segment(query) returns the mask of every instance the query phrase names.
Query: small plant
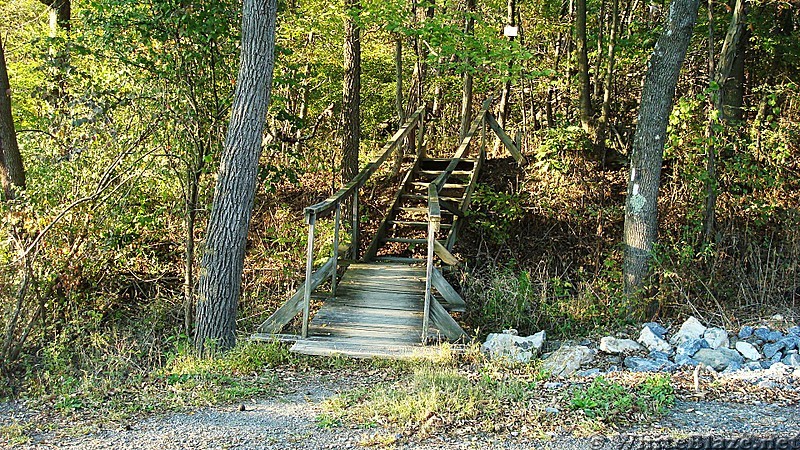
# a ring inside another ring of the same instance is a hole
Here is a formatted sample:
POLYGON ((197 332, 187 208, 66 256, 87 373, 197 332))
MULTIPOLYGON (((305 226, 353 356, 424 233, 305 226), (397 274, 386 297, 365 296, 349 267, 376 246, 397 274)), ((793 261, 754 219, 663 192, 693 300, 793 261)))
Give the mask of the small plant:
POLYGON ((570 405, 573 410, 582 410, 587 417, 607 423, 627 422, 637 413, 647 419, 652 419, 664 414, 675 402, 674 390, 671 385, 669 376, 661 375, 647 378, 641 383, 633 388, 624 385, 601 377, 596 378, 590 385, 577 389, 573 392, 570 405))

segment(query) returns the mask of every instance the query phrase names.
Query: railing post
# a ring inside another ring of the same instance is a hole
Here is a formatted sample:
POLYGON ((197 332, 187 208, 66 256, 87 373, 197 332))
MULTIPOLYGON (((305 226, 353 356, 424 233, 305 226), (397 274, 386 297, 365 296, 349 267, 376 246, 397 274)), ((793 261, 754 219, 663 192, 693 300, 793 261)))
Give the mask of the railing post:
POLYGON ((483 154, 485 153, 486 141, 486 134, 487 120, 486 120, 488 112, 484 112, 482 118, 482 125, 481 146, 481 153, 483 154))
POLYGON ((304 299, 302 330, 302 337, 307 339, 308 333, 308 326, 310 311, 310 300, 312 288, 312 279, 311 281, 313 266, 314 237, 316 217, 316 213, 312 212, 307 216, 307 221, 309 226, 307 250, 306 273, 304 299))
POLYGON ((434 253, 434 244, 440 224, 440 217, 429 217, 428 238, 427 264, 426 273, 426 279, 423 318, 421 338, 424 345, 425 343, 429 325, 429 316, 431 301, 433 301, 431 292, 432 286, 433 261, 434 253))
POLYGON ((417 154, 418 158, 426 157, 426 152, 423 146, 424 139, 425 125, 425 111, 424 106, 417 120, 417 154))
POLYGON ((359 245, 358 241, 359 237, 359 194, 360 186, 357 186, 353 193, 352 204, 352 227, 351 231, 352 235, 351 239, 352 253, 353 262, 358 260, 359 245))
POLYGON ((333 265, 333 269, 331 283, 331 294, 334 298, 336 294, 337 282, 338 258, 339 236, 341 209, 341 203, 337 202, 335 211, 334 222, 334 230, 333 243, 332 256, 334 260, 333 265))

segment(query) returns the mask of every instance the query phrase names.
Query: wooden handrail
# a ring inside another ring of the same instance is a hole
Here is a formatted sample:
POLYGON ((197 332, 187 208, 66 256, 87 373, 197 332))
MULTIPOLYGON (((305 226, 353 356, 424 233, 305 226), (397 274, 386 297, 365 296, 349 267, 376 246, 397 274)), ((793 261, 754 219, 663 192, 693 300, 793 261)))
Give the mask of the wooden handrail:
POLYGON ((410 134, 422 117, 424 110, 424 105, 414 112, 405 123, 382 148, 379 156, 368 164, 349 182, 333 195, 326 199, 316 204, 305 208, 306 222, 312 214, 318 218, 326 216, 334 210, 336 204, 351 195, 367 181, 371 176, 389 157, 394 149, 410 134))

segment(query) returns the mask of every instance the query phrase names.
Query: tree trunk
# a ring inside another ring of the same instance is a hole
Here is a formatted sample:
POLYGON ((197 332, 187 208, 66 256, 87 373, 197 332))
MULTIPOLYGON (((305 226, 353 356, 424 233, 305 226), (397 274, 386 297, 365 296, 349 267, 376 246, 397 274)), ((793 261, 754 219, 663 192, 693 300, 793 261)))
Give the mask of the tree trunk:
POLYGON ((589 69, 587 49, 586 0, 576 0, 576 39, 577 67, 579 78, 579 110, 581 126, 586 133, 590 133, 591 129, 591 118, 592 114, 589 69))
MULTIPOLYGON (((507 123, 510 113, 511 74, 511 70, 513 66, 513 61, 509 61, 508 65, 509 69, 508 77, 503 86, 499 107, 498 123, 503 128, 507 127, 507 123)), ((507 0, 507 25, 514 27, 516 24, 516 0, 507 0)), ((500 142, 498 138, 495 145, 495 149, 499 148, 500 142)), ((509 37, 509 42, 513 41, 515 37, 509 37)))
POLYGON ((11 89, 7 69, 2 38, 0 36, 0 179, 5 199, 10 199, 14 197, 13 186, 24 190, 26 184, 24 168, 18 145, 11 106, 11 89))
POLYGON ((624 268, 624 282, 626 294, 634 294, 641 289, 648 275, 654 242, 657 237, 657 201, 666 132, 677 82, 696 21, 699 4, 698 0, 674 0, 670 5, 665 30, 658 40, 649 61, 643 88, 637 127, 634 138, 631 160, 631 168, 625 210, 624 241, 625 245, 624 268))
POLYGON ((214 349, 228 349, 235 345, 235 326, 248 231, 258 176, 258 165, 273 76, 276 12, 276 0, 244 0, 242 10, 241 64, 235 89, 230 122, 221 158, 201 268, 198 295, 195 346, 199 354, 207 354, 214 349))
MULTIPOLYGON (((51 44, 50 53, 52 59, 51 76, 52 88, 50 96, 51 104, 56 111, 62 111, 66 108, 68 103, 67 84, 67 74, 71 63, 70 58, 70 51, 68 46, 55 46, 51 44)), ((41 3, 48 6, 50 37, 52 39, 58 37, 60 32, 69 34, 71 30, 71 0, 40 0, 41 3)))
POLYGON ((606 148, 605 141, 610 113, 610 106, 613 87, 617 35, 619 26, 619 0, 612 0, 612 21, 608 44, 606 66, 603 83, 603 98, 600 117, 598 118, 597 125, 595 145, 599 155, 602 155, 603 164, 605 165, 606 148))
MULTIPOLYGON (((472 66, 472 60, 468 57, 464 57, 471 69, 467 69, 463 76, 463 87, 461 112, 460 139, 463 139, 466 135, 470 126, 471 118, 473 94, 473 74, 471 70, 472 66)), ((465 35, 472 36, 474 32, 474 15, 476 7, 476 0, 466 0, 467 17, 465 27, 465 35)))
MULTIPOLYGON (((358 162, 360 143, 360 101, 361 79, 361 52, 360 29, 356 19, 360 11, 360 0, 346 0, 346 10, 344 52, 343 102, 342 111, 342 156, 341 171, 342 185, 347 183, 358 174, 358 162)), ((343 212, 343 219, 345 223, 350 223, 352 240, 351 247, 352 259, 357 259, 358 253, 358 198, 359 190, 355 189, 351 200, 344 205, 343 212)))
POLYGON ((712 92, 713 110, 716 114, 710 118, 709 131, 709 139, 707 139, 707 174, 705 183, 706 197, 704 217, 704 227, 703 242, 707 243, 711 241, 715 226, 715 219, 717 192, 716 157, 716 142, 714 128, 717 124, 726 121, 724 104, 726 83, 730 75, 744 27, 745 11, 745 0, 736 0, 733 13, 719 57, 719 61, 714 69, 713 60, 713 39, 711 44, 710 71, 713 83, 717 88, 716 92, 712 92))

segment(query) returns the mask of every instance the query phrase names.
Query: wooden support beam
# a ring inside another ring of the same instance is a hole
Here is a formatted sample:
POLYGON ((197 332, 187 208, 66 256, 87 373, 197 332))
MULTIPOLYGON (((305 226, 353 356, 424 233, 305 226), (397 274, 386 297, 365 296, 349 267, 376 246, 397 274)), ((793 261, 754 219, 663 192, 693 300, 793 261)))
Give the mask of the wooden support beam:
POLYGON ((443 245, 438 241, 434 241, 434 251, 437 256, 446 264, 456 266, 460 265, 460 261, 443 245))
MULTIPOLYGON (((305 282, 297 292, 263 323, 258 327, 258 333, 269 334, 276 334, 298 314, 303 310, 304 305, 305 287, 305 282)), ((316 289, 328 276, 332 275, 332 271, 334 266, 334 259, 329 258, 327 262, 320 267, 311 277, 311 290, 316 289)))
POLYGON ((515 159, 519 165, 527 165, 528 163, 527 159, 522 155, 518 147, 511 138, 500 126, 491 112, 486 114, 487 121, 491 128, 515 159))
POLYGON ((460 209, 451 203, 441 199, 443 198, 439 198, 439 202, 441 207, 455 215, 459 217, 464 217, 465 213, 460 209))
POLYGON ((463 299, 447 281, 438 269, 434 268, 432 275, 432 280, 434 288, 440 293, 445 301, 451 306, 450 311, 461 312, 465 311, 466 305, 465 301, 463 299))
POLYGON ((435 327, 450 341, 456 341, 463 337, 467 336, 465 332, 438 301, 432 301, 430 307, 431 324, 435 327))

